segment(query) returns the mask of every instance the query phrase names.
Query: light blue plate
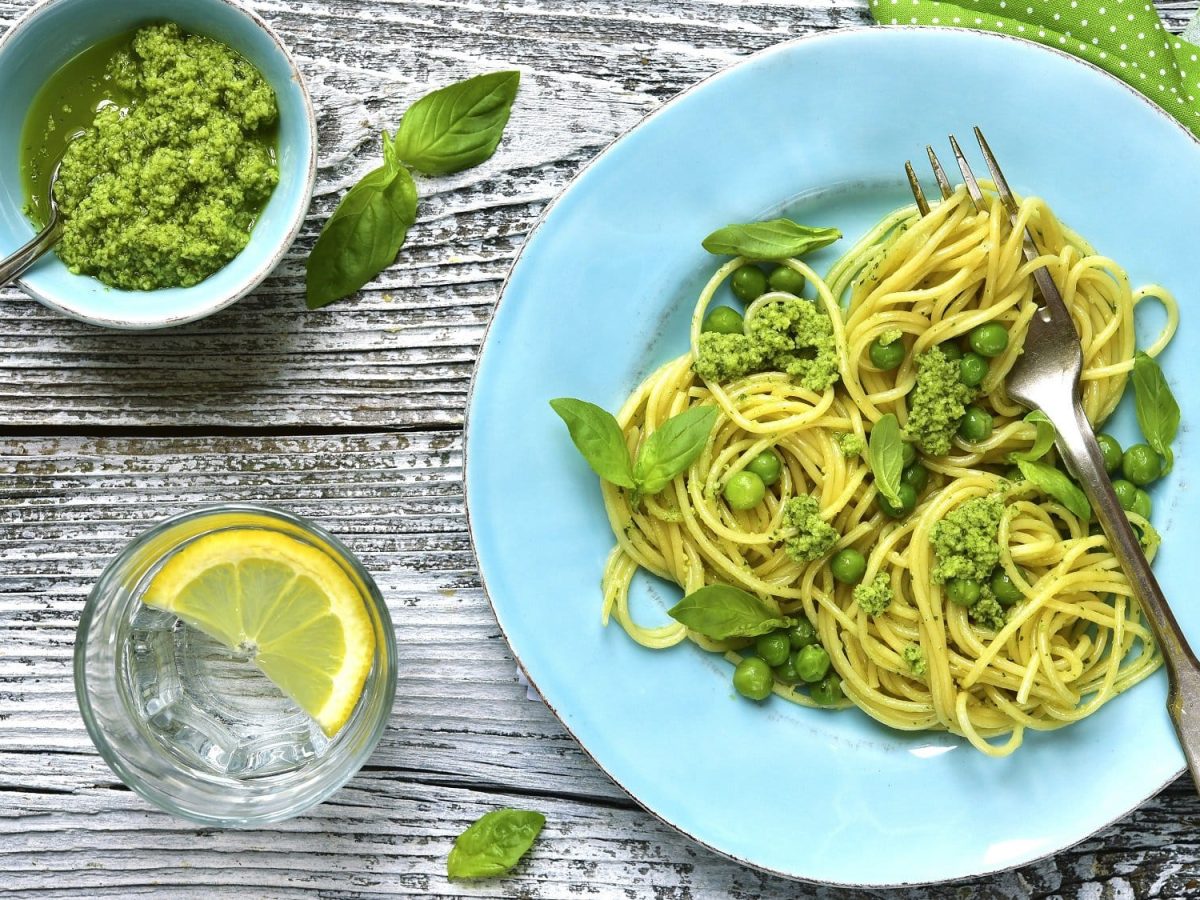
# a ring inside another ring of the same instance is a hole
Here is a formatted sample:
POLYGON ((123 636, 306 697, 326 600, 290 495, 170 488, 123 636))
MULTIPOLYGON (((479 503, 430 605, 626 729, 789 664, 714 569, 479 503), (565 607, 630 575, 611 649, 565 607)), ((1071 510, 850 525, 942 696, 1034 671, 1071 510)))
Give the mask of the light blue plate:
MULTIPOLYGON (((1195 242, 1200 223, 1200 144, 1158 108, 1102 72, 1029 42, 961 30, 873 29, 833 32, 776 47, 714 77, 671 102, 604 152, 548 210, 514 267, 482 352, 469 411, 467 500, 480 570, 502 629, 539 692, 598 764, 647 809, 703 844, 749 865, 808 880, 858 885, 892 885, 968 877, 1016 866, 1062 849, 1130 811, 1175 777, 1184 765, 1164 708, 1167 681, 1161 672, 1078 726, 1030 736, 1013 758, 990 760, 948 734, 891 732, 860 713, 805 710, 774 698, 760 706, 734 697, 727 664, 689 644, 658 653, 638 647, 616 626, 601 628, 599 580, 612 541, 597 484, 546 401, 557 396, 582 397, 615 410, 649 370, 687 349, 687 325, 698 289, 718 263, 699 244, 715 226, 785 213, 812 224, 839 226, 852 241, 884 213, 909 200, 901 178, 904 160, 924 158, 924 145, 981 125, 1017 191, 1044 195, 1060 215, 1140 280, 1158 280, 1178 292, 1185 319, 1163 363, 1184 409, 1176 468, 1154 491, 1154 520, 1166 538, 1156 569, 1194 643, 1200 643, 1200 606, 1194 600, 1194 548, 1200 511, 1187 497, 1200 463, 1192 449, 1189 423, 1200 422, 1200 391, 1191 388, 1200 322, 1196 309, 1195 242)), ((640 599, 643 615, 657 618, 678 593, 656 585, 640 599)), ((1115 427, 1123 441, 1133 438, 1136 426, 1127 408, 1115 427)))

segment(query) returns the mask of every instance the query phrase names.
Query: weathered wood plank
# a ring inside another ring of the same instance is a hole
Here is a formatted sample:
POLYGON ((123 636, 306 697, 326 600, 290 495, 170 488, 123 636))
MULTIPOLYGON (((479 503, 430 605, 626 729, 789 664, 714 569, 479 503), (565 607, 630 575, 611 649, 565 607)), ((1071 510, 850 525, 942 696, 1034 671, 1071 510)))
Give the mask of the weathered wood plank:
MULTIPOLYGON (((178 885, 208 896, 247 890, 374 895, 460 896, 464 890, 443 880, 444 857, 454 834, 478 813, 501 804, 534 806, 552 817, 546 839, 515 878, 470 889, 471 895, 549 898, 580 896, 791 897, 796 886, 736 866, 692 844, 643 813, 598 771, 544 707, 526 698, 472 568, 462 509, 460 441, 456 434, 415 432, 406 434, 289 438, 40 439, 0 442, 0 781, 0 886, 24 893, 71 889, 104 895, 178 885), (150 809, 118 783, 90 746, 75 707, 71 679, 72 637, 83 599, 106 561, 131 537, 160 517, 196 504, 230 498, 268 500, 319 520, 345 540, 378 577, 402 641, 398 698, 391 726, 365 772, 313 814, 268 830, 244 833, 194 829, 150 809)), ((979 884, 984 897, 1097 895, 1183 897, 1200 864, 1200 804, 1185 779, 1112 830, 1061 857, 979 884)), ((956 887, 912 893, 911 897, 959 897, 956 887)), ((813 896, 841 896, 824 888, 813 896)))
POLYGON ((508 652, 481 593, 469 551, 462 506, 460 440, 456 434, 425 433, 409 435, 266 440, 246 450, 244 441, 191 439, 143 441, 57 439, 0 445, 0 475, 6 486, 0 508, 0 679, 0 750, 29 751, 52 739, 71 752, 89 748, 75 707, 71 677, 72 639, 84 598, 109 558, 152 521, 195 504, 230 499, 269 501, 317 519, 343 537, 375 576, 394 609, 401 649, 400 686, 395 718, 404 725, 390 732, 375 762, 436 777, 472 769, 474 759, 491 758, 497 767, 489 782, 536 790, 551 773, 582 795, 619 799, 623 796, 602 776, 538 704, 527 703, 508 652), (528 740, 546 752, 528 759, 514 741, 528 740))
MULTIPOLYGON (((553 799, 512 794, 482 794, 465 789, 416 784, 377 772, 363 775, 315 814, 262 832, 195 831, 144 808, 129 792, 101 789, 68 799, 79 811, 63 814, 64 797, 32 795, 15 799, 21 831, 9 834, 7 818, 0 818, 0 875, 6 887, 20 891, 63 890, 65 878, 88 894, 180 886, 234 890, 306 890, 336 896, 623 897, 718 897, 772 900, 800 896, 836 899, 850 894, 830 888, 804 887, 742 868, 691 845, 637 810, 582 806, 553 799), (446 883, 444 858, 455 835, 474 818, 498 804, 542 808, 549 818, 542 838, 511 878, 465 886, 446 883)), ((1023 896, 1185 897, 1195 890, 1194 874, 1179 857, 1152 881, 1141 876, 1137 867, 1115 863, 1113 850, 1098 839, 1082 844, 1066 868, 1048 864, 997 877, 972 896, 1001 899, 1023 896)), ((1122 862, 1136 861, 1143 872, 1172 856, 1157 831, 1146 843, 1121 849, 1122 862)), ((1172 817, 1179 812, 1168 797, 1135 823, 1146 830, 1164 826, 1195 848, 1195 840, 1172 817)), ((907 892, 934 900, 966 896, 965 885, 907 892)), ((861 898, 897 897, 894 892, 855 892, 861 898)))
MULTIPOLYGON (((670 95, 741 56, 807 29, 865 22, 865 10, 849 4, 636 3, 623 5, 440 3, 420 2, 260 3, 259 8, 296 51, 320 111, 321 169, 317 197, 294 251, 256 295, 202 323, 158 334, 128 335, 102 331, 57 317, 14 290, 0 291, 0 421, 10 425, 400 425, 459 424, 472 362, 503 276, 534 219, 589 157, 670 95), (359 297, 314 314, 303 309, 302 260, 341 191, 376 163, 378 131, 395 126, 407 104, 433 86, 493 67, 516 65, 525 70, 522 91, 500 153, 484 166, 443 179, 418 179, 422 200, 418 220, 400 260, 359 297), (367 32, 371 41, 346 39, 367 32)), ((20 0, 0 0, 0 22, 11 20, 28 5, 20 0)))
MULTIPOLYGON (((457 433, 472 362, 505 271, 537 214, 594 152, 669 96, 739 57, 800 32, 867 22, 866 8, 854 0, 513 0, 498 4, 478 0, 260 0, 256 5, 296 50, 321 110, 321 170, 317 196, 296 249, 255 296, 203 324, 155 335, 114 335, 62 319, 12 291, 0 291, 0 424, 23 429, 152 428, 423 427, 413 433, 284 438, 42 439, 0 442, 0 892, 17 896, 231 896, 738 897, 851 896, 832 888, 804 888, 736 866, 690 843, 637 809, 589 760, 542 705, 524 700, 509 654, 479 589, 462 518, 461 449, 457 433), (401 681, 392 726, 367 770, 314 814, 261 832, 196 830, 152 810, 117 783, 86 739, 71 691, 71 641, 84 596, 108 558, 144 526, 179 509, 222 499, 268 499, 320 520, 343 537, 378 576, 402 637, 401 681), (357 299, 316 314, 302 310, 302 259, 340 192, 373 164, 375 135, 428 87, 483 70, 514 65, 525 70, 522 96, 501 153, 484 167, 444 179, 423 179, 420 218, 401 259, 357 299), (481 812, 505 804, 543 808, 552 821, 531 858, 509 879, 468 887, 445 882, 443 862, 454 834, 481 812)), ((1185 778, 1126 820, 1059 858, 974 884, 857 897, 1180 897, 1200 895, 1200 804, 1185 778)), ((1180 30, 1198 3, 1159 2, 1169 27, 1180 30)), ((28 6, 27 0, 0 0, 0 31, 28 6)))

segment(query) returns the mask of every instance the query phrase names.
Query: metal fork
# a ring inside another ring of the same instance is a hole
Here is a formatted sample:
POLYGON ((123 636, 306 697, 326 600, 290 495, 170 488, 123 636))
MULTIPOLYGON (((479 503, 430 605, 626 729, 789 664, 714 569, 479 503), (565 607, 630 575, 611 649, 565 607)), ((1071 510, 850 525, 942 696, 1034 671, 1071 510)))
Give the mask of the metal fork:
MULTIPOLYGON (((1054 425, 1057 436, 1056 445, 1069 470, 1081 484, 1163 652, 1169 679, 1168 709, 1195 783, 1200 790, 1200 664, 1176 621, 1112 487, 1092 428, 1084 413, 1080 398, 1082 351, 1079 336, 1049 270, 1044 265, 1033 272, 1041 302, 1029 325, 1022 353, 1006 378, 1008 395, 1024 405, 1043 412, 1054 425)), ((1018 206, 994 156, 978 126, 974 131, 999 197, 1016 228, 1018 206)), ((949 140, 970 197, 977 210, 985 209, 985 197, 954 135, 949 140)), ((930 207, 910 162, 904 166, 921 215, 929 214, 930 207)), ((951 196, 952 189, 932 147, 926 148, 943 198, 951 196)), ((1028 227, 1023 236, 1025 259, 1033 261, 1040 255, 1028 227)))

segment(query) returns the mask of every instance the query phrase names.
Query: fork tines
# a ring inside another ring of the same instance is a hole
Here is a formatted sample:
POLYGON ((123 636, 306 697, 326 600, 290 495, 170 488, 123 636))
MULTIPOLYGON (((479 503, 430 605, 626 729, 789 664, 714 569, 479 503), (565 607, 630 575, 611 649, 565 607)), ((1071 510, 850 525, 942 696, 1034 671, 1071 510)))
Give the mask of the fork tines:
MULTIPOLYGON (((974 133, 990 172, 995 190, 1004 205, 1011 226, 1021 229, 1022 253, 1030 263, 1038 258, 1039 252, 1029 227, 1019 223, 1019 206, 981 130, 975 126, 974 133)), ((1074 326, 1051 274, 1044 263, 1033 270, 1032 275, 1042 299, 1040 319, 1046 322, 1053 320, 1065 322, 1074 335, 1074 326)), ((956 138, 951 134, 949 140, 970 197, 976 210, 983 211, 985 200, 977 179, 972 171, 956 138)), ((905 170, 921 216, 929 215, 930 206, 910 162, 905 162, 905 170)), ((926 151, 944 199, 953 193, 944 171, 931 145, 926 151)))
MULTIPOLYGON (((980 128, 976 126, 974 132, 998 194, 1009 212, 1015 215, 1018 205, 980 128)), ((982 211, 985 203, 983 192, 955 136, 950 134, 949 141, 969 195, 977 211, 982 211)), ((928 158, 943 200, 949 198, 953 194, 953 189, 932 146, 927 146, 928 158)), ((905 169, 909 184, 921 215, 925 217, 930 211, 930 206, 911 162, 905 162, 905 169)))

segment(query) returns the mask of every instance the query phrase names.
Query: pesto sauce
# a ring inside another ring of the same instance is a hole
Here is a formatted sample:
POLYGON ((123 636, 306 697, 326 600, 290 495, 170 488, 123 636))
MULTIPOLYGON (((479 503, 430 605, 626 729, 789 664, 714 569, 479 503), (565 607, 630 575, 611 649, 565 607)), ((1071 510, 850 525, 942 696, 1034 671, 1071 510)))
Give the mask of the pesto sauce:
POLYGON ((26 203, 25 212, 38 228, 44 227, 49 217, 48 182, 54 167, 62 156, 70 139, 90 128, 97 111, 104 106, 115 105, 123 111, 128 111, 133 99, 131 92, 121 88, 106 70, 115 54, 131 49, 134 33, 130 31, 107 39, 83 51, 60 68, 38 92, 26 116, 22 130, 20 166, 26 203))
POLYGON ((54 189, 65 224, 56 252, 72 272, 93 275, 105 284, 132 291, 195 285, 224 266, 243 249, 279 178, 276 153, 278 108, 275 95, 261 73, 229 47, 205 37, 185 33, 172 23, 147 26, 106 40, 76 56, 44 85, 27 116, 22 135, 22 170, 29 217, 38 225, 48 218, 48 178, 61 158, 61 171, 54 189))

